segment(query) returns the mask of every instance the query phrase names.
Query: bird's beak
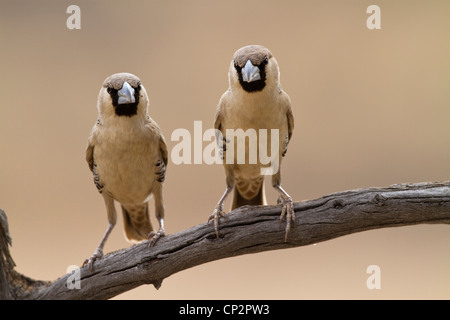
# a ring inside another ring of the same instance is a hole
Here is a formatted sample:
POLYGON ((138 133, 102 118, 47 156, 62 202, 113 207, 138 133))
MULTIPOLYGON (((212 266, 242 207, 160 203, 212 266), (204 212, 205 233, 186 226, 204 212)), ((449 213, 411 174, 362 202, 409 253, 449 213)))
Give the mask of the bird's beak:
POLYGON ((253 65, 250 60, 248 60, 245 65, 243 69, 241 71, 243 79, 243 81, 250 83, 251 82, 262 79, 261 78, 260 73, 260 71, 258 67, 253 65))
POLYGON ((135 98, 134 96, 135 90, 125 81, 123 84, 122 88, 118 91, 118 104, 124 104, 135 103, 135 98))

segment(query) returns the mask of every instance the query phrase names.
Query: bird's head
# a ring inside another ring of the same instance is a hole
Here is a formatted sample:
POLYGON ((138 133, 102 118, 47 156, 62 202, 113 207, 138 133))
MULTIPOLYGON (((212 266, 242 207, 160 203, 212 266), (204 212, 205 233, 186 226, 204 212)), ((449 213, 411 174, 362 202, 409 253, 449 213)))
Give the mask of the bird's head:
POLYGON ((237 88, 241 88, 247 92, 250 93, 263 91, 266 87, 278 86, 279 82, 279 71, 278 64, 276 60, 268 49, 260 45, 250 45, 241 48, 236 51, 230 66, 229 75, 230 86, 232 89, 237 88))
POLYGON ((98 101, 98 109, 100 114, 104 117, 132 117, 138 115, 146 115, 148 106, 148 96, 139 78, 133 74, 127 73, 117 73, 106 78, 100 91, 98 101))

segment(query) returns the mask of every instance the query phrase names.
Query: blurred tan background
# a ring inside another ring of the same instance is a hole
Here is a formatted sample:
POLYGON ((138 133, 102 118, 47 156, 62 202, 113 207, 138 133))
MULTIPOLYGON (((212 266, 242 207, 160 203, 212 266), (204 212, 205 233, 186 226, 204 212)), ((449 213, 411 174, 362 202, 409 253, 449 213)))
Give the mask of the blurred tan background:
MULTIPOLYGON (((316 198, 337 191, 407 182, 450 180, 450 1, 248 1, 9 1, 1 0, 0 5, 0 207, 8 214, 13 243, 12 252, 18 271, 36 279, 53 280, 65 273, 69 265, 79 265, 92 253, 108 225, 104 204, 94 185, 84 156, 87 138, 96 118, 97 94, 105 78, 115 72, 132 72, 140 77, 149 94, 151 115, 163 129, 170 151, 176 143, 170 139, 173 130, 183 127, 193 132, 194 119, 203 121, 203 130, 212 127, 217 102, 228 85, 227 70, 234 51, 247 44, 262 44, 270 49, 279 62, 283 87, 292 99, 296 127, 283 168, 283 185, 296 201, 316 198), (367 7, 375 3, 381 7, 381 30, 366 29, 367 7), (66 9, 71 3, 81 7, 81 30, 68 30, 66 9)), ((123 299, 420 299, 450 299, 450 228, 444 225, 421 225, 363 232, 310 246, 225 259, 187 270, 166 279, 158 292, 151 286, 144 286, 118 296, 123 299), (368 290, 366 268, 373 264, 381 267, 381 290, 368 290)), ((225 188, 223 168, 217 165, 175 165, 169 162, 165 192, 167 233, 175 233, 206 221, 225 188)), ((123 235, 123 225, 120 219, 105 248, 108 252, 129 246, 123 235)), ((276 192, 267 187, 268 200, 275 204, 276 192)), ((157 224, 151 202, 151 220, 157 224)))

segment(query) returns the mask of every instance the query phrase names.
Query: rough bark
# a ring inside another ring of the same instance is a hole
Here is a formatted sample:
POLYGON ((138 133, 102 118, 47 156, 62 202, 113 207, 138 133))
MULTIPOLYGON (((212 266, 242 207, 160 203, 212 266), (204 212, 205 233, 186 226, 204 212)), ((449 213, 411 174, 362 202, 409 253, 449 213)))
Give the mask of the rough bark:
POLYGON ((220 238, 216 238, 213 225, 205 223, 161 239, 150 250, 145 242, 108 254, 101 260, 96 262, 93 273, 85 267, 77 271, 80 278, 80 289, 69 289, 70 284, 77 274, 67 274, 52 282, 35 281, 13 271, 14 264, 8 250, 9 235, 5 216, 1 221, 0 237, 0 298, 7 299, 107 299, 144 284, 152 284, 158 289, 164 279, 177 272, 218 259, 240 255, 307 245, 362 231, 380 228, 421 224, 450 224, 450 181, 436 183, 425 183, 396 185, 385 188, 367 188, 331 194, 318 199, 295 203, 296 225, 290 231, 288 241, 284 242, 284 223, 279 222, 281 206, 247 206, 235 210, 220 221, 220 238))

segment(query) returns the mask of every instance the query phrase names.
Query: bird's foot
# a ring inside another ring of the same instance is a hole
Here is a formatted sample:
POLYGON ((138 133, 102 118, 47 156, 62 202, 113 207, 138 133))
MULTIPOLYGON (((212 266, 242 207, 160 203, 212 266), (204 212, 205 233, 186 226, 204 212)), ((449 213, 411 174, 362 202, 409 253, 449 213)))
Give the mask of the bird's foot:
POLYGON ((285 242, 287 241, 289 232, 290 232, 291 227, 291 223, 294 227, 295 225, 295 214, 293 206, 293 201, 291 197, 287 197, 285 198, 281 196, 278 199, 278 204, 282 204, 282 211, 280 217, 280 225, 286 216, 285 238, 285 242))
POLYGON ((165 235, 165 230, 162 228, 161 228, 156 232, 153 231, 149 233, 148 238, 149 242, 148 247, 149 248, 155 245, 159 238, 164 237, 165 235))
POLYGON ((216 233, 217 238, 219 238, 219 220, 222 216, 223 217, 227 218, 226 214, 223 209, 223 206, 221 205, 217 205, 213 212, 209 217, 208 219, 208 223, 212 220, 214 220, 215 233, 216 233))
POLYGON ((89 268, 90 272, 93 272, 94 268, 93 267, 95 261, 100 259, 103 258, 103 252, 101 248, 97 248, 94 252, 91 257, 87 259, 83 262, 82 267, 86 266, 86 264, 89 268))

